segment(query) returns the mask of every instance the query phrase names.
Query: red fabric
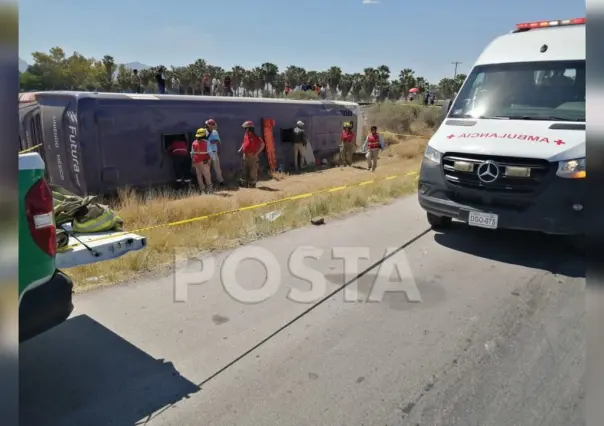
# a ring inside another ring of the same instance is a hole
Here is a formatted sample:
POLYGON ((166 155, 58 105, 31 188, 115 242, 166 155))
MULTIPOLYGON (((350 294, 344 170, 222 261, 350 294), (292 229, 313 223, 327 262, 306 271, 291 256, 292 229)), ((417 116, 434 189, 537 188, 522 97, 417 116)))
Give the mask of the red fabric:
POLYGON ((341 140, 348 143, 352 142, 355 140, 355 136, 354 132, 351 131, 351 132, 342 131, 341 136, 341 140))
POLYGON ((368 149, 381 149, 381 145, 379 140, 379 136, 376 132, 375 136, 372 132, 368 137, 368 141, 367 145, 368 149))
POLYGON ((168 150, 169 155, 176 156, 185 156, 189 155, 187 145, 188 144, 184 141, 174 141, 169 145, 168 150))
POLYGON ((259 151, 263 141, 259 136, 247 133, 244 137, 243 144, 243 153, 247 155, 251 155, 255 154, 259 151))
POLYGON ((273 129, 276 124, 275 120, 268 118, 263 118, 262 121, 263 133, 265 144, 265 151, 267 155, 269 166, 271 171, 275 171, 277 168, 277 159, 273 134, 273 129))
POLYGON ((208 142, 204 139, 200 140, 195 140, 192 145, 192 152, 200 152, 203 154, 193 154, 193 163, 198 163, 212 159, 208 153, 208 142))

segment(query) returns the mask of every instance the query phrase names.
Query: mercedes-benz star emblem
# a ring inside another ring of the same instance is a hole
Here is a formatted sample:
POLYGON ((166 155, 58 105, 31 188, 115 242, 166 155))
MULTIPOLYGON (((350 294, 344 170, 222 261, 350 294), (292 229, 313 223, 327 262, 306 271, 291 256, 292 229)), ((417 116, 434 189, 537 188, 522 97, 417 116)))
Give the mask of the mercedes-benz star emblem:
POLYGON ((484 183, 493 183, 499 176, 500 170, 499 172, 499 167, 494 161, 488 160, 483 163, 478 167, 477 172, 478 178, 484 183))

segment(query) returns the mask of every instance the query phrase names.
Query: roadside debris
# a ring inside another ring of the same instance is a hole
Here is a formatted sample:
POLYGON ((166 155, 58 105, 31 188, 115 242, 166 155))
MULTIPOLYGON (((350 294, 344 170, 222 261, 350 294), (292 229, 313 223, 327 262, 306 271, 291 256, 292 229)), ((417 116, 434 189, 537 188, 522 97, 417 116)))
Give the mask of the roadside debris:
POLYGON ((268 221, 273 222, 282 216, 283 212, 282 210, 279 210, 270 212, 267 213, 262 215, 261 218, 268 221))

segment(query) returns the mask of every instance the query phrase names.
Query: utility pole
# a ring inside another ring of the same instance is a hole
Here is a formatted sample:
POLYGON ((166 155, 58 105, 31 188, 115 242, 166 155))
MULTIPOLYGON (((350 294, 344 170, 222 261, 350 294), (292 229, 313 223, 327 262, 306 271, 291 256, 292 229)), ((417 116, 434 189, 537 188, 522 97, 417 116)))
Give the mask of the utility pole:
POLYGON ((462 64, 463 63, 459 61, 455 61, 450 63, 453 64, 455 68, 454 69, 454 77, 452 78, 455 78, 457 74, 458 65, 462 64))

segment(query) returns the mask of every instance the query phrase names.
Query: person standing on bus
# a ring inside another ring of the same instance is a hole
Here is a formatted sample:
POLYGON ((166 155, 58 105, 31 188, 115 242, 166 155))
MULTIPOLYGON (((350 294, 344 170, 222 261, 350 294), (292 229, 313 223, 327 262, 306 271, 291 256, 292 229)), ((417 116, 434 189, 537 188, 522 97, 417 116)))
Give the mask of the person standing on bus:
POLYGON ((345 122, 343 126, 343 130, 341 134, 340 149, 340 166, 352 166, 353 160, 353 156, 355 152, 356 148, 356 136, 352 129, 352 124, 349 122, 345 122))
POLYGON ((253 122, 248 120, 243 123, 242 126, 245 132, 243 142, 238 152, 243 154, 243 165, 244 163, 243 177, 241 182, 241 186, 253 188, 255 187, 258 179, 258 173, 259 153, 263 150, 265 145, 263 140, 255 132, 255 127, 253 122))
POLYGON ((159 66, 157 70, 155 77, 159 94, 165 94, 166 92, 165 68, 163 66, 159 66))
POLYGON ((226 75, 224 79, 223 86, 223 92, 224 96, 233 96, 232 81, 231 77, 230 75, 226 75))
POLYGON ((224 181, 221 168, 219 156, 219 148, 221 140, 219 134, 217 130, 217 125, 214 119, 210 119, 205 122, 208 135, 207 139, 208 143, 208 151, 211 157, 211 161, 216 177, 217 182, 220 186, 224 185, 224 181))
POLYGON ((199 128, 196 132, 195 136, 196 138, 192 145, 191 152, 191 156, 199 187, 203 191, 212 192, 211 172, 210 168, 211 158, 208 151, 207 131, 206 128, 199 128))

